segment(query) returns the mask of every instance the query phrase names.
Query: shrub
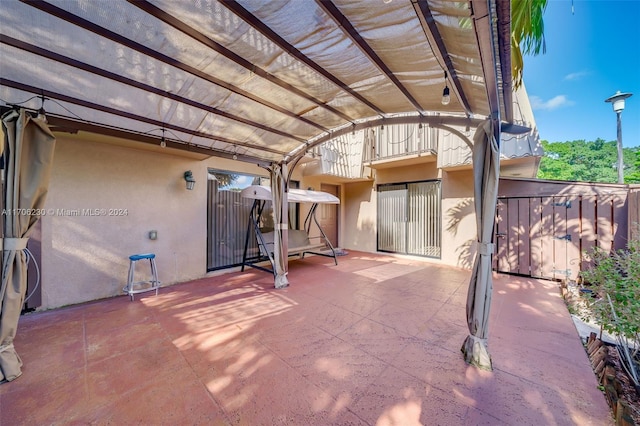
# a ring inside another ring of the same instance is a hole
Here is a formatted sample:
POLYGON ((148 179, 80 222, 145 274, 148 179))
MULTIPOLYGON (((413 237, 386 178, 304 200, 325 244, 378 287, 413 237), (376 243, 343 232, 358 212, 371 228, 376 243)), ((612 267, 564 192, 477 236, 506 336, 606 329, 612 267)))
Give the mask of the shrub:
POLYGON ((582 272, 583 281, 591 285, 599 300, 591 305, 597 320, 607 331, 624 336, 639 343, 640 340, 640 241, 634 240, 628 243, 627 249, 614 252, 609 252, 596 248, 589 253, 594 265, 591 269, 582 272), (617 324, 614 320, 606 295, 610 297, 618 318, 617 324))
MULTIPOLYGON (((591 307, 596 320, 605 330, 620 337, 619 344, 628 347, 628 341, 634 342, 635 350, 627 362, 627 368, 634 370, 632 358, 637 357, 640 349, 640 240, 631 240, 625 250, 610 252, 597 248, 591 250, 588 254, 593 262, 593 267, 580 273, 584 282, 591 285, 597 299, 591 302, 591 307)), ((637 379, 637 374, 629 374, 634 377, 634 383, 637 379)))

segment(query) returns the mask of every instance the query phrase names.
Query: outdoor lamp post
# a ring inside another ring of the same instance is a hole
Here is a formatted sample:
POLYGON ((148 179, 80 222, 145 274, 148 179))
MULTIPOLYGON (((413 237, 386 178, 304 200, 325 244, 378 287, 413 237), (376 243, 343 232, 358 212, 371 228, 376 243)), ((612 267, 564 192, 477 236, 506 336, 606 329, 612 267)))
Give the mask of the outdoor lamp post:
POLYGON ((613 109, 617 116, 617 159, 618 179, 618 183, 624 183, 623 171, 624 167, 623 159, 622 140, 621 118, 621 114, 625 106, 625 99, 630 97, 633 93, 622 93, 617 90, 616 94, 606 99, 605 102, 611 102, 613 109))

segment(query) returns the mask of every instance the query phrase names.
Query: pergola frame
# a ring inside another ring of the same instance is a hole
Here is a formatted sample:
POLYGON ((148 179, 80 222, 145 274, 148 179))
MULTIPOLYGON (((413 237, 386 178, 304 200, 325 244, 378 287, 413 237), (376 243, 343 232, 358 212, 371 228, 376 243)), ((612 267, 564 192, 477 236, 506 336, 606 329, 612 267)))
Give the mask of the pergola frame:
MULTIPOLYGON (((265 4, 237 1, 172 2, 168 0, 126 0, 80 6, 71 2, 16 0, 6 3, 0 23, 0 53, 15 56, 0 79, 0 91, 8 109, 19 105, 34 110, 46 108, 50 126, 61 131, 83 131, 157 144, 160 139, 169 147, 201 154, 254 163, 269 170, 276 208, 275 229, 281 250, 276 250, 276 287, 287 286, 287 187, 293 169, 310 149, 345 133, 385 125, 419 123, 452 131, 470 145, 470 140, 452 127, 477 128, 475 142, 499 144, 501 131, 520 134, 529 130, 513 123, 510 53, 510 2, 494 0, 470 0, 450 3, 439 0, 396 0, 383 6, 369 1, 325 0, 265 4), (108 97, 97 103, 95 93, 71 85, 67 79, 48 79, 41 68, 47 67, 72 73, 77 81, 96 79, 95 87, 109 87, 127 98, 108 97), (108 57, 103 59, 69 42, 75 33, 100 42, 108 57), (132 61, 140 56, 149 69, 137 74, 136 64, 117 67, 113 60, 132 61), (33 18, 45 27, 34 33, 21 31, 19 25, 33 18), (451 105, 439 104, 444 83, 453 90, 451 105), (56 44, 41 36, 58 25, 63 29, 56 44), (21 69, 32 61, 42 65, 32 76, 21 69), (299 26, 292 18, 311 19, 318 27, 299 26), (105 16, 123 16, 139 26, 106 19, 105 16), (149 74, 166 72, 167 79, 152 79, 149 74), (17 101, 24 94, 36 95, 24 102, 17 101), (205 59, 210 57, 217 67, 211 67, 205 59), (288 7, 300 15, 288 15, 288 7), (113 9, 101 14, 101 7, 113 9), (150 24, 156 31, 145 32, 150 24), (162 136, 150 133, 161 129, 162 136), (403 54, 394 52, 396 44, 403 54), (83 111, 77 115, 71 108, 83 111)), ((491 257, 491 243, 478 237, 479 254, 491 257)), ((487 346, 482 332, 471 340, 477 344, 487 346)), ((468 294, 471 303, 481 296, 468 294)), ((474 170, 487 166, 474 163, 474 170)))

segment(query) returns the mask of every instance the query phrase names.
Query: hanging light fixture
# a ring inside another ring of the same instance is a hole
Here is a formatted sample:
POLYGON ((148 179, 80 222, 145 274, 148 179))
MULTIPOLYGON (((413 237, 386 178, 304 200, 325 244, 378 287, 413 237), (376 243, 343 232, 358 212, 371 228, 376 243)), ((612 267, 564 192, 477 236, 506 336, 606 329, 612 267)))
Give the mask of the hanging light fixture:
POLYGON ((186 182, 186 189, 189 190, 193 190, 196 182, 195 178, 194 178, 191 170, 189 170, 184 172, 184 178, 186 182))
POLYGON ((42 120, 46 123, 47 123, 46 114, 46 112, 44 108, 44 104, 46 99, 43 94, 40 96, 41 100, 41 106, 39 110, 37 112, 37 118, 42 120))
POLYGON ((445 70, 444 74, 445 82, 445 86, 443 90, 442 99, 441 101, 442 105, 448 105, 450 102, 450 89, 448 88, 447 81, 447 73, 445 70))
POLYGON ((163 126, 162 131, 162 135, 160 145, 160 147, 165 148, 166 146, 165 134, 165 130, 163 126))

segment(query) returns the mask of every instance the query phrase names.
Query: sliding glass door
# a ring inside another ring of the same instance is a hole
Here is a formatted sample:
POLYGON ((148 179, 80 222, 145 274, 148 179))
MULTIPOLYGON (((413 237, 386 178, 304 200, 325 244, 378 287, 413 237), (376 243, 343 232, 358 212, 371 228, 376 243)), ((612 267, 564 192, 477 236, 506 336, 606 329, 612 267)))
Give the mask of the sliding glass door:
MULTIPOLYGON (((252 228, 247 236, 250 212, 254 200, 241 197, 240 192, 245 188, 251 185, 269 185, 269 179, 264 177, 209 169, 208 186, 207 267, 208 271, 236 266, 242 264, 245 241, 248 237, 248 253, 249 257, 257 255, 258 251, 255 235, 252 228)), ((298 204, 290 203, 289 208, 289 225, 291 229, 297 229, 299 222, 299 208, 298 204)), ((273 226, 271 201, 266 203, 262 216, 265 226, 273 226)), ((291 181, 290 187, 295 188, 299 187, 299 182, 291 181)))
POLYGON ((434 257, 441 257, 441 181, 425 181, 411 183, 382 185, 378 186, 377 218, 377 245, 379 251, 434 257))

